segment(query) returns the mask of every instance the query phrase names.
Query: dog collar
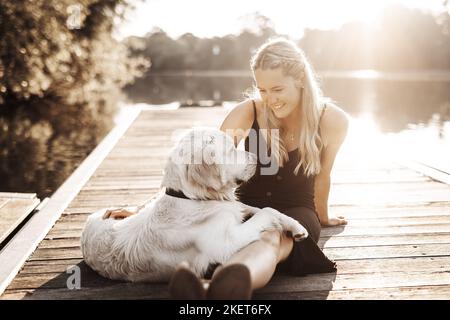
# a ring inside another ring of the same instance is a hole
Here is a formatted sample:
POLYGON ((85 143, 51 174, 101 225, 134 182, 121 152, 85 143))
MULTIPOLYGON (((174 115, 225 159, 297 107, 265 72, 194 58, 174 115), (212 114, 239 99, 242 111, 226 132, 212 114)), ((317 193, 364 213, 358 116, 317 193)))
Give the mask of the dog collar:
POLYGON ((165 193, 166 194, 170 196, 176 197, 179 198, 192 200, 186 196, 182 191, 178 191, 170 188, 166 188, 165 193))

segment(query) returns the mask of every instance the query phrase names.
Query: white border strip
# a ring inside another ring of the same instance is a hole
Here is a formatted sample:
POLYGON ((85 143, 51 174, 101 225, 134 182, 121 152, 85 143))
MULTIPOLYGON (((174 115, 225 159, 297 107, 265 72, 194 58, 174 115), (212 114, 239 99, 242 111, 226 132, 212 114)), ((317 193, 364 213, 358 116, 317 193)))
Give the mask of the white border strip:
POLYGON ((71 175, 57 190, 52 196, 44 208, 34 214, 24 227, 16 234, 0 253, 0 296, 4 292, 27 260, 47 234, 59 218, 63 212, 76 196, 95 171, 140 113, 140 108, 124 107, 122 110, 122 115, 121 120, 71 175))

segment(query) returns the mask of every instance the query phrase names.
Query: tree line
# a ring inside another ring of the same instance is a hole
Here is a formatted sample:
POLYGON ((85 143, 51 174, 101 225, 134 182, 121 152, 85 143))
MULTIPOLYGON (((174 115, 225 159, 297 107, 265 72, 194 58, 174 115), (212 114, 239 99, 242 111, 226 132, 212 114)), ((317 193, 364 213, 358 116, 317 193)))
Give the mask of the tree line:
MULTIPOLYGON (((339 70, 366 69, 389 70, 409 70, 450 69, 450 19, 447 11, 437 16, 418 10, 397 5, 386 8, 376 23, 372 25, 361 22, 349 22, 337 30, 324 30, 306 29, 302 37, 296 40, 316 69, 339 70)), ((161 72, 179 70, 249 70, 249 58, 255 49, 269 38, 276 35, 272 22, 266 17, 255 12, 256 30, 244 30, 238 35, 227 35, 223 37, 201 38, 189 33, 183 35, 177 39, 170 38, 163 30, 156 28, 143 37, 129 37, 125 42, 134 54, 144 56, 151 60, 152 66, 149 72, 161 72)))

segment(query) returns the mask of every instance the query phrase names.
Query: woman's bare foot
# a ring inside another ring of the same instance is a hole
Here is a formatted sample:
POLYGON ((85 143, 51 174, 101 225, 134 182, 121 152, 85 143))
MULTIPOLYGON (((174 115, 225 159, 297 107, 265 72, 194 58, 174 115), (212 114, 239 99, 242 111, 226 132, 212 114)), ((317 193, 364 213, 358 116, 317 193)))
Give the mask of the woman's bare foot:
POLYGON ((207 299, 216 300, 250 300, 252 296, 252 292, 251 275, 249 270, 244 264, 231 264, 220 269, 212 278, 207 293, 207 299))
POLYGON ((203 284, 196 274, 189 269, 189 265, 186 263, 182 263, 177 269, 173 275, 170 281, 169 286, 169 292, 172 299, 179 300, 204 300, 206 297, 206 292, 203 284))

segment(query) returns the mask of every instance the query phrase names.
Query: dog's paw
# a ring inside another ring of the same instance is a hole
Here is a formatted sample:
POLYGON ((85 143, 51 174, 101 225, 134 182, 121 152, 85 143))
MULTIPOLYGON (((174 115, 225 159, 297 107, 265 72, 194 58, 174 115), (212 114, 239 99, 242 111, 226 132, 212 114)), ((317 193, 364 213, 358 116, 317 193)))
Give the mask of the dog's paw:
POLYGON ((296 220, 292 218, 287 216, 283 216, 282 219, 282 224, 284 229, 290 231, 295 241, 299 241, 303 240, 308 237, 308 231, 296 220))
POLYGON ((294 241, 301 241, 307 238, 308 237, 308 233, 306 229, 302 226, 300 225, 301 228, 299 228, 294 232, 292 232, 294 241))
POLYGON ((283 227, 279 219, 274 215, 270 212, 265 210, 261 210, 251 218, 255 222, 257 222, 260 227, 260 231, 276 230, 281 231, 283 230, 283 227))
POLYGON ((284 231, 289 231, 292 235, 295 241, 299 241, 303 240, 308 237, 308 231, 296 220, 270 207, 266 207, 261 210, 264 211, 271 215, 278 220, 281 226, 284 231))

